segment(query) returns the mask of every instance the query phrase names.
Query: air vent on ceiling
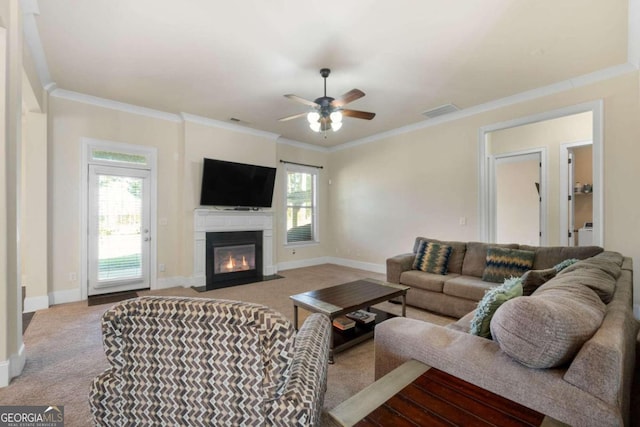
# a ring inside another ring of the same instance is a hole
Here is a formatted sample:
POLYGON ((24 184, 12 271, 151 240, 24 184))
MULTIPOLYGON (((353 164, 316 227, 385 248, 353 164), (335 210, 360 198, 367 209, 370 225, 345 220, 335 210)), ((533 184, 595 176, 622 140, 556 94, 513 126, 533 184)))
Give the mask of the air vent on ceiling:
POLYGON ((459 111, 459 108, 453 104, 447 104, 440 106, 423 112, 422 114, 428 118, 432 119, 440 116, 452 113, 459 111))

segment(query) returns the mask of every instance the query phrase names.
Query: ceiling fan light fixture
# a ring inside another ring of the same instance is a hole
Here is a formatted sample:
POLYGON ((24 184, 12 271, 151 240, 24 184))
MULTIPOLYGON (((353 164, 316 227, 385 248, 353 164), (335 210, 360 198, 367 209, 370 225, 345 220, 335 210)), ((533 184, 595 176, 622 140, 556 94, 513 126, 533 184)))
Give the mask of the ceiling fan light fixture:
POLYGON ((313 124, 318 122, 320 118, 320 114, 318 112, 314 111, 307 113, 307 119, 310 124, 313 124))
POLYGON ((321 126, 320 122, 316 121, 317 122, 310 123, 309 125, 311 129, 315 132, 320 132, 320 128, 321 126))
POLYGON ((342 122, 332 122, 331 125, 331 127, 334 132, 339 130, 342 126, 342 122))
POLYGON ((333 124, 334 123, 341 123, 343 115, 342 114, 340 111, 335 111, 330 114, 330 118, 333 124))

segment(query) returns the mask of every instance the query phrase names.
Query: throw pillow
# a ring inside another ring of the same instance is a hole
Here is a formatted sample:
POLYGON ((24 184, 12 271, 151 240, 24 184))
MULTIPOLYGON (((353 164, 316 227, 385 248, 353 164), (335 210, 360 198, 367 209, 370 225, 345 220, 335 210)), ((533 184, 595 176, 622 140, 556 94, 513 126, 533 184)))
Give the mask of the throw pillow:
POLYGON ((511 277, 519 277, 532 268, 534 259, 535 252, 533 251, 495 247, 491 247, 487 250, 486 263, 485 268, 483 272, 482 279, 484 281, 500 283, 511 277))
POLYGON ((443 275, 447 274, 447 266, 452 250, 452 246, 434 242, 422 241, 419 246, 416 255, 413 265, 414 269, 420 270, 431 273, 443 275))
POLYGON ((555 268, 548 268, 550 269, 538 270, 529 270, 521 277, 522 281, 523 291, 523 296, 529 296, 539 287, 548 281, 556 276, 557 272, 555 268))
POLYGON ((567 267, 568 267, 574 264, 579 261, 579 260, 575 258, 570 258, 572 259, 567 259, 557 264, 552 268, 558 273, 567 267))
POLYGON ((544 285, 536 294, 529 297, 513 299, 505 303, 496 311, 490 326, 492 337, 499 345, 502 351, 527 367, 541 369, 557 367, 570 361, 599 328, 605 315, 606 307, 594 291, 585 286, 575 283, 559 286, 544 285))
POLYGON ((473 318, 470 325, 470 334, 486 338, 491 338, 490 324, 493 316, 496 311, 502 304, 511 299, 522 295, 523 291, 521 278, 511 278, 504 281, 502 285, 493 288, 487 291, 481 301, 479 302, 473 318))

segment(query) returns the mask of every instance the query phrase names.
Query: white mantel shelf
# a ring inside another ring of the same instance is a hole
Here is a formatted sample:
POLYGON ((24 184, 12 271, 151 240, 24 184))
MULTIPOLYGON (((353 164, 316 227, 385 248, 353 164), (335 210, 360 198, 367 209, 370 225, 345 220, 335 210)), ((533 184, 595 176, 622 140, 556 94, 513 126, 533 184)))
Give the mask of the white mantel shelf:
POLYGON ((206 232, 245 231, 263 231, 263 275, 269 276, 277 273, 273 259, 273 211, 247 211, 204 209, 194 209, 194 268, 193 277, 196 282, 196 286, 204 286, 206 282, 206 232))

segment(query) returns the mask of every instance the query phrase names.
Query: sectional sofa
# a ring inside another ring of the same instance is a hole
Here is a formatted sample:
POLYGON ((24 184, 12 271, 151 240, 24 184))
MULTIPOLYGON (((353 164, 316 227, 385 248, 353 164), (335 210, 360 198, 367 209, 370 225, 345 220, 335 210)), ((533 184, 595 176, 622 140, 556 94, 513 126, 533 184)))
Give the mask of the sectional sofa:
POLYGON ((629 423, 630 389, 634 371, 636 338, 639 324, 632 314, 633 286, 632 260, 617 253, 595 248, 543 248, 507 245, 514 248, 526 248, 535 252, 534 267, 536 272, 545 270, 566 258, 584 258, 556 274, 533 291, 530 296, 519 296, 508 300, 498 307, 490 322, 490 336, 485 338, 469 333, 477 302, 487 288, 500 286, 496 283, 483 283, 478 273, 483 264, 480 258, 492 244, 453 242, 457 251, 449 257, 451 272, 442 277, 424 276, 407 268, 409 255, 398 256, 389 260, 388 278, 412 286, 407 296, 411 304, 461 318, 447 327, 407 318, 393 318, 376 326, 375 343, 375 374, 376 380, 408 360, 415 359, 552 417, 560 422, 577 426, 623 426, 629 423))

